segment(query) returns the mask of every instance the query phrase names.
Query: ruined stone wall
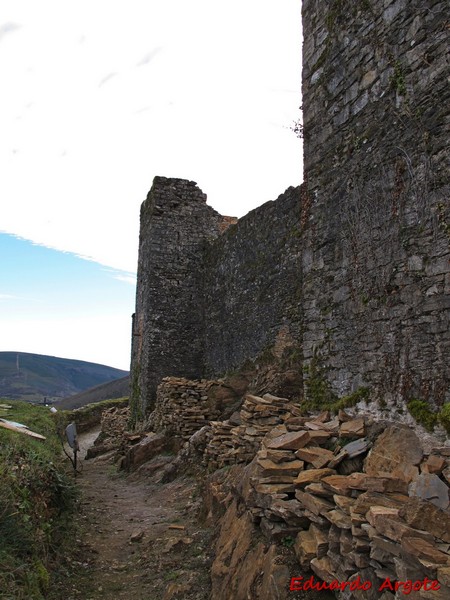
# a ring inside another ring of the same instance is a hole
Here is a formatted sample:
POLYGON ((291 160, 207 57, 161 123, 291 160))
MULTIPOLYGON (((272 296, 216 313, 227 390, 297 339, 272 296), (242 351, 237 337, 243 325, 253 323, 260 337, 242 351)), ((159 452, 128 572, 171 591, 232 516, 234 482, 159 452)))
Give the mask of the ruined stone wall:
POLYGON ((239 220, 221 216, 205 204, 206 197, 192 182, 156 177, 146 202, 142 205, 136 311, 133 321, 133 335, 131 377, 132 398, 131 405, 138 420, 154 406, 157 386, 164 376, 199 378, 205 375, 215 376, 239 367, 248 359, 259 357, 266 361, 276 359, 290 365, 294 356, 297 367, 297 376, 301 372, 299 343, 301 278, 300 263, 300 188, 290 188, 274 202, 269 202, 239 220))
POLYGON ((248 359, 254 359, 264 350, 277 352, 280 358, 284 352, 299 342, 301 315, 301 297, 300 193, 300 188, 290 188, 275 201, 269 202, 249 213, 212 244, 208 248, 206 259, 205 299, 207 310, 205 315, 206 323, 205 362, 208 374, 217 375, 241 366, 248 359))
POLYGON ((220 234, 223 218, 206 203, 206 196, 194 183, 185 180, 156 177, 146 200, 142 205, 139 251, 136 312, 133 320, 131 378, 131 404, 134 420, 141 418, 153 404, 156 394, 156 388, 163 376, 180 375, 195 378, 201 377, 204 369, 204 309, 203 280, 204 274, 202 257, 206 243, 220 234))
POLYGON ((365 384, 393 411, 398 398, 421 398, 439 406, 448 399, 449 316, 450 296, 449 234, 450 230, 448 140, 450 93, 446 77, 448 73, 448 29, 445 22, 445 3, 426 0, 303 0, 303 97, 305 176, 308 184, 306 228, 303 233, 303 300, 304 320, 303 349, 306 365, 315 355, 336 395, 347 394, 365 384))

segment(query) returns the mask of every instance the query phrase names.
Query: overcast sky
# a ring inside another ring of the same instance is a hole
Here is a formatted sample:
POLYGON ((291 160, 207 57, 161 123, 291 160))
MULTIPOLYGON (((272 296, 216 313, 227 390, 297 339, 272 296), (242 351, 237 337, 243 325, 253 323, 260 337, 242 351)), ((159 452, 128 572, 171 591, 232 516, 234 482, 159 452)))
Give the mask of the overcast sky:
MULTIPOLYGON (((77 265, 77 285, 86 291, 77 299, 77 307, 86 302, 86 317, 96 320, 116 312, 108 307, 111 280, 118 286, 129 286, 116 330, 124 333, 105 344, 104 336, 92 336, 88 349, 74 336, 70 352, 57 342, 61 319, 74 319, 74 307, 68 304, 66 312, 58 311, 59 322, 52 326, 53 308, 40 316, 54 333, 53 354, 129 368, 129 322, 134 303, 133 276, 136 270, 140 203, 144 200, 155 175, 193 179, 208 196, 208 202, 222 214, 240 216, 302 181, 301 144, 289 128, 299 115, 301 67, 301 0, 16 0, 0 0, 0 231, 35 243, 20 242, 32 256, 39 244, 65 252, 67 267, 60 270, 60 278, 69 280, 75 254, 97 262, 98 278, 106 284, 104 297, 88 298, 92 266, 86 260, 86 280, 77 265)), ((5 334, 16 315, 10 287, 15 278, 22 283, 21 298, 31 297, 36 283, 5 255, 15 244, 5 235, 0 270, 9 273, 0 279, 0 350, 39 351, 39 327, 23 322, 23 339, 5 334), (8 297, 9 315, 1 309, 8 297)), ((46 270, 39 266, 42 283, 46 270)))

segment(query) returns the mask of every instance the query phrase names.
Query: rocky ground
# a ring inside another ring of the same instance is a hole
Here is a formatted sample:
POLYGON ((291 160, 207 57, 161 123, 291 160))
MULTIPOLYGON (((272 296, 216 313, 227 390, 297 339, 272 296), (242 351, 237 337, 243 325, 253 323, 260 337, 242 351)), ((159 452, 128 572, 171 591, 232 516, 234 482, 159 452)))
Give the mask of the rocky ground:
POLYGON ((194 479, 185 477, 163 484, 152 481, 152 477, 127 476, 117 471, 110 454, 90 460, 83 460, 83 455, 92 444, 99 430, 80 435, 82 472, 77 478, 82 491, 81 528, 76 542, 78 546, 76 556, 68 561, 73 574, 69 582, 63 585, 66 600, 128 599, 139 600, 168 600, 179 598, 190 600, 204 600, 210 597, 209 571, 210 567, 210 530, 199 527, 197 520, 197 485, 194 479))
MULTIPOLYGON (((433 590, 433 600, 448 599, 450 528, 449 505, 450 449, 438 446, 425 451, 413 429, 390 422, 379 423, 341 410, 333 418, 327 410, 317 415, 302 415, 285 399, 268 394, 258 397, 247 393, 239 414, 239 425, 232 427, 231 419, 201 427, 181 447, 179 438, 171 432, 127 432, 127 408, 109 409, 102 414, 101 434, 93 445, 98 430, 80 436, 83 448, 91 458, 80 462, 84 465, 79 481, 83 497, 78 555, 71 565, 73 576, 61 599, 82 600, 112 599, 263 600, 298 598, 333 598, 319 586, 312 590, 288 590, 293 578, 315 578, 341 586, 359 577, 369 587, 350 591, 357 600, 394 600, 393 587, 380 587, 381 583, 427 577, 440 584, 439 593, 433 590), (244 461, 252 451, 253 460, 244 461)), ((423 590, 414 597, 428 599, 428 590, 423 590)), ((165 412, 174 415, 170 401, 165 412)), ((169 393, 168 400, 179 397, 169 393)))
MULTIPOLYGON (((99 444, 92 446, 101 431, 99 427, 78 436, 81 448, 79 464, 81 471, 77 478, 81 493, 81 505, 74 553, 61 558, 61 568, 68 573, 52 591, 51 600, 129 600, 211 600, 228 597, 228 589, 234 600, 250 600, 246 590, 241 597, 237 597, 230 582, 242 582, 244 590, 247 578, 253 579, 254 560, 246 566, 233 564, 226 553, 246 544, 242 539, 241 522, 237 517, 218 522, 223 510, 213 510, 205 526, 205 507, 216 503, 209 493, 206 502, 202 487, 202 477, 180 474, 171 481, 165 482, 162 476, 175 459, 175 455, 162 452, 130 474, 118 469, 115 449, 85 461, 87 450, 96 455, 99 444), (219 578, 223 582, 222 589, 218 584, 219 578), (214 571, 214 587, 211 579, 214 571), (213 567, 213 558, 218 559, 213 567)), ((299 599, 330 600, 332 594, 317 591, 287 592, 291 575, 299 575, 299 568, 291 544, 272 546, 266 557, 267 542, 254 537, 256 530, 247 522, 248 545, 264 550, 261 555, 280 565, 266 569, 264 561, 255 555, 255 560, 260 566, 260 574, 255 583, 264 588, 250 597, 269 599, 281 597, 271 589, 284 589, 282 596, 288 595, 299 599), (272 581, 275 572, 279 575, 277 581, 272 581)), ((227 467, 218 474, 219 479, 227 478, 229 472, 227 467)), ((241 560, 246 556, 242 547, 241 560)), ((229 493, 225 485, 224 494, 229 493)))

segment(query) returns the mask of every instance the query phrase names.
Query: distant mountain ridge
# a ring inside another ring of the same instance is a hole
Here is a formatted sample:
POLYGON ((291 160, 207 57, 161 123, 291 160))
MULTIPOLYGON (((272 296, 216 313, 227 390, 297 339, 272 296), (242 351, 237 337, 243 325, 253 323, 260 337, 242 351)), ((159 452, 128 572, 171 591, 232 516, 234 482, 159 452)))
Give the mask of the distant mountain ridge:
POLYGON ((66 397, 86 390, 92 387, 127 376, 129 372, 104 365, 83 361, 22 352, 0 352, 0 397, 33 401, 41 401, 45 398, 52 401, 66 397))
POLYGON ((123 378, 104 383, 74 395, 67 397, 62 400, 57 402, 55 406, 59 409, 73 409, 80 408, 88 404, 100 402, 104 400, 108 400, 121 398, 129 396, 130 386, 129 376, 128 375, 123 378))

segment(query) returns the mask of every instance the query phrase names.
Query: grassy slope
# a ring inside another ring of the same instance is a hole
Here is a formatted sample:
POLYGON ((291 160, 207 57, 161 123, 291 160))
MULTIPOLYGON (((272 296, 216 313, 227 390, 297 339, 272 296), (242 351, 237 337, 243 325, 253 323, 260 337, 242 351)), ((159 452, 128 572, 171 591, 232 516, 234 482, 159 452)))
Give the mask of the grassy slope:
POLYGON ((0 428, 0 597, 6 600, 32 599, 37 600, 48 597, 56 554, 70 529, 71 515, 76 503, 76 490, 71 477, 66 474, 67 466, 63 461, 60 442, 56 434, 55 422, 48 408, 33 406, 23 402, 11 401, 12 410, 2 411, 2 417, 28 425, 34 431, 48 437, 45 441, 37 440, 25 435, 0 428))
POLYGON ((104 383, 126 376, 128 372, 103 365, 81 361, 27 353, 7 352, 0 352, 0 396, 28 400, 39 400, 45 396, 49 398, 65 397, 104 383), (19 370, 17 370, 17 355, 19 355, 19 370))

